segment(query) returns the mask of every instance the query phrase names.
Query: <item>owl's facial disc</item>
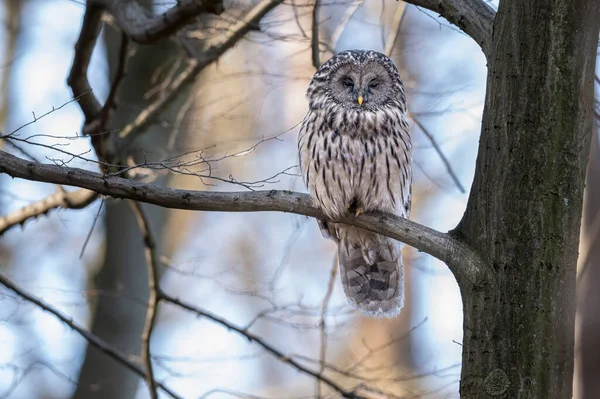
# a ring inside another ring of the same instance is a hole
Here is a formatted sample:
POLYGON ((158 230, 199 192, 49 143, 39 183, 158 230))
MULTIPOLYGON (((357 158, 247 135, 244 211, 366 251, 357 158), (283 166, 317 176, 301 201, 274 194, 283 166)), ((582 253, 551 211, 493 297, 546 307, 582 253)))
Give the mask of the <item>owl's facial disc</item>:
POLYGON ((330 81, 331 96, 345 107, 366 110, 374 110, 383 105, 390 100, 392 83, 391 78, 388 72, 383 66, 372 62, 363 65, 349 64, 341 66, 333 75, 330 81))

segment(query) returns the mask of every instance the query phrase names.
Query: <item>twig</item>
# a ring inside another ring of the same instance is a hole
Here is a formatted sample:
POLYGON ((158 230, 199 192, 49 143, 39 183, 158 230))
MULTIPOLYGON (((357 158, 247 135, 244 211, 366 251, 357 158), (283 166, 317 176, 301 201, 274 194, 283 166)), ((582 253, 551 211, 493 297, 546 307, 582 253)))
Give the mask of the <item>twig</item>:
POLYGON ((315 69, 317 69, 321 66, 320 59, 319 36, 319 20, 318 22, 319 14, 319 0, 314 0, 314 4, 312 14, 312 28, 311 47, 312 63, 315 69))
MULTIPOLYGON (((123 353, 116 348, 94 335, 72 320, 72 318, 63 314, 49 304, 25 291, 4 275, 0 273, 0 283, 7 288, 26 300, 32 303, 43 310, 53 315, 79 334, 89 343, 101 351, 139 376, 144 377, 145 374, 143 369, 130 359, 128 355, 123 353)), ((184 399, 178 395, 162 383, 157 382, 157 386, 174 399, 184 399)))
POLYGON ((300 18, 298 13, 297 6, 295 0, 291 0, 291 4, 296 24, 301 34, 305 39, 310 40, 300 22, 300 18))
MULTIPOLYGON (((175 189, 133 181, 119 177, 107 176, 76 168, 38 163, 21 159, 0 150, 0 172, 16 177, 43 182, 76 186, 89 189, 101 194, 119 198, 125 198, 170 208, 191 210, 245 212, 271 211, 290 212, 329 221, 332 220, 315 207, 309 195, 285 191, 224 192, 184 190, 175 189)), ((430 254, 446 263, 460 283, 465 279, 472 284, 479 285, 482 279, 493 278, 489 269, 483 267, 479 255, 459 240, 448 234, 442 233, 404 218, 390 214, 373 213, 356 216, 351 214, 334 221, 359 227, 391 237, 430 254)))
MULTIPOLYGON (((336 253, 333 261, 327 290, 322 302, 319 326, 320 332, 320 337, 319 374, 324 374, 326 363, 326 358, 327 338, 325 318, 330 299, 332 295, 338 268, 338 257, 336 253)), ((321 386, 320 381, 317 381, 317 397, 321 398, 321 386)))
POLYGON ((451 164, 443 152, 434 136, 429 132, 413 114, 409 113, 409 115, 411 118, 420 129, 424 133, 431 143, 435 150, 437 152, 454 182, 461 193, 465 193, 466 191, 464 187, 461 183, 453 169, 451 164))
POLYGON ((101 203, 95 216, 91 227, 82 246, 82 248, 80 252, 79 259, 82 259, 90 239, 100 216, 101 211, 104 205, 104 199, 102 199, 101 203))
POLYGON ((273 355, 282 362, 288 364, 300 371, 313 377, 329 386, 346 398, 360 399, 361 397, 356 395, 351 391, 347 391, 332 380, 325 376, 309 369, 263 340, 263 339, 228 321, 216 315, 202 309, 193 306, 174 297, 170 296, 159 290, 159 297, 160 299, 171 303, 198 315, 206 318, 216 323, 245 337, 250 341, 255 343, 273 355))
POLYGON ((203 71, 205 67, 216 61, 219 57, 232 47, 249 31, 255 29, 261 19, 270 11, 278 5, 282 3, 282 0, 263 0, 247 13, 245 17, 238 22, 215 44, 211 46, 200 55, 198 59, 191 60, 188 66, 173 82, 161 97, 152 103, 137 116, 134 121, 129 124, 122 129, 119 135, 119 139, 126 140, 125 145, 131 142, 138 135, 143 132, 158 114, 160 112, 173 101, 182 90, 194 81, 199 74, 203 71))
POLYGON ((85 189, 81 189, 71 192, 66 192, 63 190, 59 190, 55 193, 39 201, 35 202, 9 214, 0 218, 0 236, 17 225, 22 225, 30 219, 36 218, 47 213, 51 210, 61 207, 67 209, 81 209, 86 207, 96 200, 98 194, 93 191, 85 189))
POLYGON ((149 219, 141 204, 135 201, 131 201, 130 204, 144 239, 146 260, 148 277, 149 295, 145 325, 142 336, 142 360, 145 366, 146 372, 146 380, 150 394, 152 399, 157 399, 158 397, 152 363, 150 347, 150 343, 158 308, 158 297, 157 293, 158 285, 158 271, 160 262, 156 252, 156 242, 150 226, 149 219))

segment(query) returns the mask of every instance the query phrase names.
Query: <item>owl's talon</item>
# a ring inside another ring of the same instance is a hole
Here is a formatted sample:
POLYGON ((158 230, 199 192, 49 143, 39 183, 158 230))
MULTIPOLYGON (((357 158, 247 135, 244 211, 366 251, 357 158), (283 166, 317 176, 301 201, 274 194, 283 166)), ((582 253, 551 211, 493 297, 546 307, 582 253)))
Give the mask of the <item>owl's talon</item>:
POLYGON ((357 217, 362 213, 365 211, 360 207, 356 209, 355 216, 357 217))

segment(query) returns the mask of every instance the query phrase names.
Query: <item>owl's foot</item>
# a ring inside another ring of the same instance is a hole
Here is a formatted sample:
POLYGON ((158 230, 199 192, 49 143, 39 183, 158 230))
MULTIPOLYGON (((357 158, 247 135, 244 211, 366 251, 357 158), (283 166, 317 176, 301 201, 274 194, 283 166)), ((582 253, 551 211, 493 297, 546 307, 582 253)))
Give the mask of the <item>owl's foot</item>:
POLYGON ((364 210, 361 206, 357 204, 357 200, 355 199, 354 199, 346 205, 348 211, 355 214, 355 216, 359 216, 360 214, 364 212, 364 210))

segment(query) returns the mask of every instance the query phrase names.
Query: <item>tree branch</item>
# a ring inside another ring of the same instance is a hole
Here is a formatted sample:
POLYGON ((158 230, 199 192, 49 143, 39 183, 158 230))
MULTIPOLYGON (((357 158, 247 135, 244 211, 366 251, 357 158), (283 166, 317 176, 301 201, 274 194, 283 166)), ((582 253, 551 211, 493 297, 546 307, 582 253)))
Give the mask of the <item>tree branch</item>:
POLYGON ((47 213, 51 210, 61 207, 67 209, 83 209, 95 201, 98 196, 94 191, 83 189, 71 192, 64 191, 63 189, 59 189, 56 193, 49 196, 24 207, 5 216, 0 218, 0 235, 4 234, 8 230, 17 225, 22 225, 28 220, 47 213))
POLYGON ((314 68, 318 70, 321 64, 320 59, 319 34, 319 6, 320 8, 319 0, 314 0, 315 2, 313 7, 312 16, 312 22, 311 53, 311 57, 314 68))
POLYGON ((67 79, 67 84, 71 87, 74 97, 78 99, 79 104, 85 117, 86 124, 95 120, 99 115, 102 109, 101 105, 93 93, 87 76, 87 72, 93 50, 100 32, 102 9, 96 6, 87 5, 82 26, 78 39, 75 46, 75 54, 69 75, 67 79))
MULTIPOLYGON (((102 340, 73 321, 71 317, 65 315, 44 301, 32 295, 21 288, 3 274, 0 274, 0 284, 4 286, 26 300, 32 303, 43 310, 53 315, 79 334, 90 344, 120 363, 139 376, 144 377, 144 371, 139 365, 132 361, 128 355, 123 353, 114 347, 102 340)), ((155 384, 171 397, 175 399, 183 399, 162 383, 158 382, 155 384)))
POLYGON ((300 371, 313 377, 319 381, 323 382, 343 396, 344 398, 361 399, 366 399, 352 391, 348 391, 321 373, 310 370, 289 356, 280 351, 267 342, 243 328, 235 325, 217 315, 211 313, 184 302, 174 297, 168 295, 159 290, 159 297, 160 299, 173 304, 212 321, 247 338, 251 342, 255 343, 284 363, 288 364, 300 371))
MULTIPOLYGON (((295 193, 290 191, 220 192, 172 189, 152 184, 146 184, 108 175, 103 175, 80 169, 45 164, 24 160, 7 153, 0 151, 0 173, 29 180, 68 185, 89 189, 103 195, 134 200, 168 208, 192 210, 235 212, 253 212, 268 211, 289 212, 326 220, 331 220, 313 205, 311 198, 306 194, 295 193)), ((449 266, 459 283, 466 280, 476 285, 489 276, 487 269, 483 269, 478 255, 462 242, 449 234, 440 232, 395 215, 374 213, 361 215, 357 217, 350 213, 345 217, 334 221, 355 226, 379 233, 401 241, 441 260, 449 266)))
POLYGON ((213 44, 196 59, 191 60, 190 65, 177 77, 160 98, 153 102, 148 107, 138 114, 135 120, 123 128, 120 132, 118 136, 121 140, 125 140, 125 145, 121 144, 117 145, 119 148, 127 146, 138 134, 142 133, 160 112, 173 101, 182 90, 194 81, 197 76, 209 65, 221 57, 224 53, 235 45, 246 33, 255 28, 263 17, 274 8, 278 5, 282 3, 282 0, 262 0, 252 9, 241 20, 235 24, 224 34, 220 40, 213 44))
POLYGON ((158 309, 158 281, 159 259, 156 250, 156 242, 153 234, 148 216, 140 203, 133 201, 131 206, 144 240, 145 253, 148 277, 149 295, 145 325, 142 336, 142 360, 144 364, 146 372, 146 379, 151 399, 158 399, 158 395, 156 383, 153 370, 150 347, 150 343, 158 309))
POLYGON ((151 43, 158 40, 169 36, 198 16, 203 13, 219 14, 223 12, 223 7, 222 0, 185 0, 177 1, 177 4, 162 14, 153 16, 147 16, 147 12, 135 1, 111 0, 92 0, 90 3, 104 8, 114 17, 117 24, 127 35, 132 41, 143 44, 151 43))
POLYGON ((489 56, 491 49, 492 34, 495 11, 483 0, 407 0, 405 1, 416 6, 423 7, 439 14, 458 27, 477 42, 486 56, 489 56))

